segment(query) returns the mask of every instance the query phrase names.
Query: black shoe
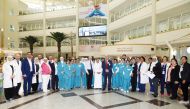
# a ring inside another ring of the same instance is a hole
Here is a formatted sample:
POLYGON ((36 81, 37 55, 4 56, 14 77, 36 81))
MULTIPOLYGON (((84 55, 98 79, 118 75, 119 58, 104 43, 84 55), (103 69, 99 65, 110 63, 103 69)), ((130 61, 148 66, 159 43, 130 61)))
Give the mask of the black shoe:
POLYGON ((13 99, 18 99, 18 96, 14 96, 13 99))
POLYGON ((102 91, 105 91, 105 88, 103 88, 102 91))
POLYGON ((151 94, 155 97, 159 96, 155 94, 151 94))
POLYGON ((131 90, 131 92, 136 92, 136 90, 131 90))
POLYGON ((109 90, 108 88, 108 91, 112 91, 111 87, 109 90))
POLYGON ((174 97, 170 97, 171 100, 176 100, 178 98, 174 97))
POLYGON ((21 98, 21 95, 17 95, 18 98, 21 98))

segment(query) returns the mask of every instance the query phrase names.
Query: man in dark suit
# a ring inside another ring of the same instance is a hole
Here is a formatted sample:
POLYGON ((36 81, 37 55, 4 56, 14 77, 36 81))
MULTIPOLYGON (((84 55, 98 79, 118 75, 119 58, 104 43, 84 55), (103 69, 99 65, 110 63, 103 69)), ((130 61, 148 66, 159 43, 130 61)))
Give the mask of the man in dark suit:
POLYGON ((154 88, 154 92, 153 96, 156 97, 158 96, 158 91, 159 81, 161 80, 162 74, 162 69, 161 64, 159 59, 157 59, 156 55, 154 58, 153 56, 153 60, 155 64, 155 66, 153 68, 153 72, 155 76, 152 80, 154 88))
POLYGON ((178 102, 181 104, 189 104, 188 97, 188 88, 190 81, 190 64, 188 63, 187 62, 188 58, 186 56, 182 56, 181 59, 182 64, 180 70, 179 77, 181 81, 181 88, 183 92, 183 98, 184 96, 183 101, 178 102))
POLYGON ((131 61, 132 62, 131 65, 133 68, 133 70, 131 76, 131 84, 132 88, 131 91, 134 92, 136 91, 137 85, 137 72, 138 66, 136 61, 135 58, 132 58, 131 61))
POLYGON ((21 68, 24 81, 24 96, 28 96, 26 95, 31 94, 31 90, 32 78, 35 72, 34 65, 33 57, 31 52, 28 52, 27 54, 27 58, 25 58, 22 62, 22 67, 21 68))
POLYGON ((108 80, 108 91, 110 91, 112 89, 111 86, 112 70, 113 65, 111 59, 110 61, 108 55, 107 57, 106 55, 105 60, 102 61, 103 76, 104 77, 103 88, 102 90, 104 91, 106 89, 107 83, 107 78, 108 80))
POLYGON ((58 90, 58 78, 56 70, 56 64, 52 56, 49 56, 49 64, 52 70, 51 75, 51 80, 52 78, 51 83, 52 88, 55 92, 55 90, 58 90))

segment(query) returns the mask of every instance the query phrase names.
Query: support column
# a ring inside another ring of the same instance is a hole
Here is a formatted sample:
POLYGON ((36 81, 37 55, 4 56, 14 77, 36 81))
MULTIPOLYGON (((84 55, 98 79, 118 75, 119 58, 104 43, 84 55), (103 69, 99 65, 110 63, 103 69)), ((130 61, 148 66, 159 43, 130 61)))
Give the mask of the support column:
POLYGON ((46 0, 42 1, 44 2, 43 5, 44 10, 43 11, 43 56, 46 57, 46 0))
POLYGON ((4 29, 2 28, 0 28, 0 33, 1 31, 0 37, 1 35, 0 41, 0 45, 1 43, 0 48, 2 48, 3 50, 4 46, 4 29))
POLYGON ((79 51, 80 53, 79 48, 79 35, 78 37, 79 31, 78 32, 79 22, 79 0, 75 0, 77 1, 75 2, 76 4, 77 9, 76 13, 77 11, 76 16, 76 27, 74 28, 76 28, 75 32, 76 30, 76 36, 75 34, 76 38, 76 58, 80 57, 79 56, 79 51))
POLYGON ((110 45, 111 45, 110 35, 108 26, 110 21, 109 18, 109 0, 107 0, 107 44, 110 45))
POLYGON ((152 27, 150 28, 152 28, 151 32, 152 38, 152 44, 155 45, 156 43, 156 26, 157 28, 156 21, 156 0, 152 0, 152 27))

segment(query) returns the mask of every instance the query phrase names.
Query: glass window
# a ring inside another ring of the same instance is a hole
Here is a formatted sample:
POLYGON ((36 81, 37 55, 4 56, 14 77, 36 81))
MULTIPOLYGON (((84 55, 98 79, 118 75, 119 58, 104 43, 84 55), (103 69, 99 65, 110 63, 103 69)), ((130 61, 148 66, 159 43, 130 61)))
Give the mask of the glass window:
POLYGON ((9 11, 9 15, 12 16, 14 15, 14 9, 10 9, 9 11))
POLYGON ((15 30, 14 26, 12 25, 11 24, 9 30, 12 32, 16 31, 15 30))

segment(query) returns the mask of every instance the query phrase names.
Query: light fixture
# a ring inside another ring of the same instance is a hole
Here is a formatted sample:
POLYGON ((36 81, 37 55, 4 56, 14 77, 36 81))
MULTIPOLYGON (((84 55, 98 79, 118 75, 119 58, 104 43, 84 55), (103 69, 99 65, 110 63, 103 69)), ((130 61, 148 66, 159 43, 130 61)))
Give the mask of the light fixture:
POLYGON ((174 49, 172 54, 175 56, 177 55, 177 51, 175 50, 174 49))
POLYGON ((2 27, 1 29, 2 33, 4 30, 2 27))
POLYGON ((187 53, 190 54, 190 47, 187 48, 187 53))

